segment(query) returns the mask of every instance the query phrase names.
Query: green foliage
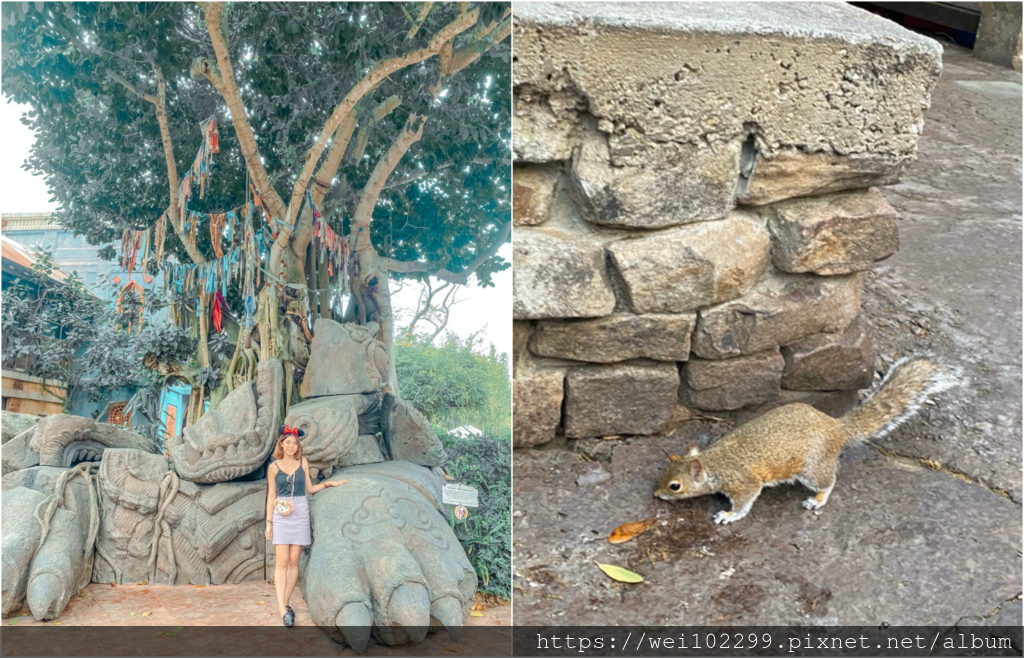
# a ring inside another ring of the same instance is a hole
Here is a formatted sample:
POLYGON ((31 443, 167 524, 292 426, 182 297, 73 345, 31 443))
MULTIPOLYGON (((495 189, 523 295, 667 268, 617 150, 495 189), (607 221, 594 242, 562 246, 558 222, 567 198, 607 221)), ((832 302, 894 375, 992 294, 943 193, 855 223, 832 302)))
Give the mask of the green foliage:
MULTIPOLYGON (((153 105, 122 86, 107 71, 128 81, 145 94, 156 94, 156 67, 166 79, 167 113, 176 169, 183 176, 200 144, 199 123, 212 115, 219 120, 221 153, 215 157, 204 200, 194 196, 189 207, 200 212, 218 212, 240 205, 246 197, 246 169, 226 104, 205 78, 192 79, 190 72, 194 58, 214 58, 201 7, 191 3, 36 3, 3 3, 2 91, 12 100, 32 107, 22 119, 38 136, 26 169, 44 177, 59 207, 58 220, 99 246, 117 239, 125 228, 149 228, 169 204, 167 168, 153 105)), ((429 88, 438 82, 438 56, 390 75, 359 103, 357 130, 368 128, 368 143, 357 161, 351 149, 324 204, 324 217, 338 233, 348 232, 346 221, 377 160, 391 144, 412 112, 427 116, 423 136, 395 170, 376 208, 370 238, 381 255, 459 271, 491 244, 509 218, 511 120, 510 39, 504 39, 463 70, 443 81, 444 95, 435 101, 429 88), (393 94, 401 97, 401 106, 378 123, 370 120, 372 108, 393 94)), ((362 2, 310 3, 232 3, 221 18, 238 87, 272 184, 286 201, 311 145, 335 107, 376 62, 424 47, 432 35, 458 15, 456 3, 436 3, 424 25, 406 40, 415 13, 407 4, 362 2)), ((478 25, 501 19, 509 3, 469 3, 480 11, 478 25)), ((491 274, 510 265, 496 256, 476 270, 481 285, 489 285, 491 274)), ((179 240, 170 238, 166 245, 181 263, 189 260, 179 240)), ((208 232, 199 231, 198 248, 208 256, 212 253, 208 232)), ((454 40, 455 49, 473 37, 469 29, 454 40)))
POLYGON ((168 363, 181 362, 187 362, 194 351, 196 346, 196 340, 190 336, 188 330, 173 326, 160 326, 148 325, 143 330, 138 340, 139 351, 143 354, 152 353, 159 361, 168 363))
POLYGON ((465 520, 458 523, 450 512, 450 520, 477 573, 480 591, 507 599, 511 597, 511 434, 502 436, 484 435, 468 439, 442 433, 438 434, 449 458, 444 471, 460 483, 475 487, 478 491, 480 506, 472 509, 465 520))
POLYGON ((410 402, 433 423, 453 428, 463 424, 471 424, 488 433, 503 434, 510 432, 511 420, 511 387, 507 355, 497 352, 492 344, 486 352, 482 349, 478 333, 463 340, 449 332, 440 348, 428 343, 425 337, 416 335, 409 329, 395 337, 395 362, 401 395, 410 402))
MULTIPOLYGON (((27 279, 17 279, 4 293, 2 299, 3 367, 22 366, 27 374, 57 381, 66 392, 63 400, 65 409, 76 392, 85 393, 93 402, 101 399, 105 393, 142 383, 147 376, 142 365, 142 358, 150 348, 166 357, 188 358, 192 343, 173 328, 148 326, 141 334, 124 329, 128 320, 138 322, 140 306, 126 294, 120 314, 114 305, 89 292, 77 275, 72 274, 61 280, 51 278, 55 270, 50 252, 39 253, 27 279)), ((146 305, 144 317, 159 308, 159 304, 146 305)))
MULTIPOLYGON (((16 279, 13 285, 4 292, 2 297, 3 365, 9 368, 20 362, 28 375, 59 381, 69 394, 88 370, 74 358, 106 325, 107 306, 88 292, 81 280, 74 274, 61 281, 51 278, 55 271, 51 254, 43 253, 38 258, 29 273, 28 279, 16 279)), ((55 389, 53 395, 60 395, 55 389)))

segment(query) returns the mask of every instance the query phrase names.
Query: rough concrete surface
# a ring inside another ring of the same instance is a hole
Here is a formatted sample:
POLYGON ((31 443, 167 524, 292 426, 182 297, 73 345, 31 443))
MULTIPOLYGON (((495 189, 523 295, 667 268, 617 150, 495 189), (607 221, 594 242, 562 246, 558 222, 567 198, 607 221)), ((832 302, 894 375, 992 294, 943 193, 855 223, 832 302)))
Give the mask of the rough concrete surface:
POLYGON ((514 511, 515 619, 517 624, 875 624, 1021 624, 1021 94, 1018 74, 973 60, 965 50, 946 45, 943 77, 934 93, 919 146, 919 160, 909 168, 902 183, 881 191, 900 214, 901 251, 864 276, 864 316, 875 325, 879 371, 900 356, 928 352, 963 367, 969 380, 963 388, 944 393, 916 419, 877 444, 851 447, 843 456, 835 491, 824 509, 813 513, 800 506, 806 494, 798 485, 766 490, 746 519, 726 527, 715 526, 711 516, 728 505, 721 496, 671 503, 652 498, 656 478, 669 454, 680 454, 691 441, 706 443, 728 430, 722 422, 692 421, 668 437, 569 441, 571 450, 516 450, 514 511), (657 517, 655 528, 629 543, 611 546, 604 539, 618 524, 657 517), (647 577, 640 585, 617 585, 596 568, 593 561, 629 567, 647 577))

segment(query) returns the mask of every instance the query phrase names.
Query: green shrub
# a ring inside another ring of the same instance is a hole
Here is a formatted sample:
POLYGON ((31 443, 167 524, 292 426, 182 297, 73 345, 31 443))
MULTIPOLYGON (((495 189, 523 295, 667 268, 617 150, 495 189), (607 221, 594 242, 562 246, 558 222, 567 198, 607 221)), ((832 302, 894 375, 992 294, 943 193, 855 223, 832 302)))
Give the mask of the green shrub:
POLYGON ((464 339, 449 333, 439 347, 429 343, 425 337, 415 335, 409 330, 395 332, 395 366, 402 397, 414 405, 432 423, 452 428, 466 424, 472 425, 487 433, 502 435, 511 430, 511 385, 507 355, 496 351, 493 345, 486 349, 476 335, 464 339))
POLYGON ((443 433, 438 433, 449 459, 444 470, 459 483, 475 487, 479 493, 479 507, 470 509, 470 515, 463 521, 456 521, 450 507, 449 521, 463 545, 478 575, 478 591, 508 599, 511 594, 511 435, 499 436, 486 435, 465 439, 443 433))

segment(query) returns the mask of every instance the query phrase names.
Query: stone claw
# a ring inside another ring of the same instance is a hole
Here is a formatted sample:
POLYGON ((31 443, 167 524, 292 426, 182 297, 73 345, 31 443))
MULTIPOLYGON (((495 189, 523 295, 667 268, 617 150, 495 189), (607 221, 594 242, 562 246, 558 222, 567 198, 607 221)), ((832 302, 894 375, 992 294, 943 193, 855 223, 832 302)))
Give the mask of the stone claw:
POLYGON ((335 624, 346 643, 350 645, 355 652, 360 654, 364 653, 368 645, 371 633, 371 627, 372 621, 370 612, 363 603, 353 602, 345 605, 338 613, 335 619, 335 624))
POLYGON ((387 608, 388 616, 392 625, 402 627, 412 641, 420 642, 425 638, 429 627, 430 605, 429 596, 426 589, 422 584, 407 582, 398 587, 393 594, 387 608))
POLYGON ((349 481, 345 486, 326 489, 312 498, 311 507, 314 535, 310 558, 300 573, 299 583, 314 622, 362 652, 371 633, 381 643, 396 645, 424 639, 432 626, 439 631, 442 624, 457 642, 477 584, 476 574, 457 539, 437 507, 440 503, 440 479, 432 469, 400 460, 376 464, 342 467, 330 479, 349 481))
POLYGON ((462 636, 463 616, 462 604, 453 597, 443 597, 433 602, 430 607, 430 615, 445 627, 452 641, 456 643, 460 641, 462 636))

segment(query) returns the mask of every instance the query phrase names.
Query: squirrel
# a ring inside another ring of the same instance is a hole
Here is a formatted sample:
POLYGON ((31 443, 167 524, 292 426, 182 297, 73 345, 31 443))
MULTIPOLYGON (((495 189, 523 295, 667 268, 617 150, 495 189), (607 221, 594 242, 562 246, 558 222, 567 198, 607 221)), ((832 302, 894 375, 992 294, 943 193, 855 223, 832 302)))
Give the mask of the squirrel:
POLYGON ((680 500, 722 492, 730 499, 732 509, 714 514, 715 524, 727 524, 745 517, 765 486, 798 482, 816 493, 802 503, 806 509, 817 510, 825 505, 835 484, 839 457, 843 447, 849 443, 883 438, 917 413, 930 396, 958 385, 963 374, 959 368, 948 367, 931 358, 904 359, 893 364, 879 385, 860 406, 838 419, 803 403, 793 403, 778 407, 731 431, 703 452, 694 444, 689 446, 685 456, 670 456, 671 463, 661 473, 653 496, 665 500, 680 500))

